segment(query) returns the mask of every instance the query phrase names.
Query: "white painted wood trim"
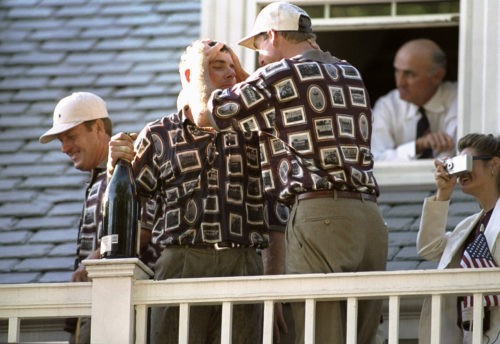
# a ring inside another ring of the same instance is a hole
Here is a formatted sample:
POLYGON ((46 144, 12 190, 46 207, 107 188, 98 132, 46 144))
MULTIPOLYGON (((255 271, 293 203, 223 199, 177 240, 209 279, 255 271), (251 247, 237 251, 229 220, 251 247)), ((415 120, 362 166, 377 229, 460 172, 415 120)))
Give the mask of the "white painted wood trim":
POLYGON ((263 338, 263 344, 272 344, 273 342, 274 312, 274 303, 272 300, 268 300, 264 302, 264 309, 263 338))
MULTIPOLYGON (((459 113, 458 138, 469 132, 478 132, 500 134, 500 38, 500 0, 461 0, 460 27, 458 94, 459 100, 459 113)), ((272 2, 259 0, 202 0, 202 37, 209 37, 227 42, 234 48, 246 70, 251 71, 255 69, 255 52, 237 46, 236 42, 250 31, 257 13, 257 5, 272 2)), ((381 187, 391 187, 426 186, 434 184, 432 173, 429 169, 429 164, 416 161, 408 163, 389 163, 389 167, 378 162, 375 167, 375 177, 381 187)), ((336 27, 352 28, 357 23, 350 19, 341 20, 332 25, 332 20, 313 19, 313 26, 317 32, 336 27)), ((363 20, 366 29, 385 20, 387 25, 397 27, 405 24, 405 18, 373 18, 363 20)), ((432 24, 443 16, 426 16, 425 20, 418 23, 414 17, 408 16, 406 25, 419 25, 432 24)), ((313 4, 331 3, 335 1, 307 0, 302 3, 313 4)), ((451 18, 448 24, 452 25, 456 18, 451 18)), ((447 25, 445 20, 438 25, 447 25)), ((346 0, 336 2, 354 2, 346 0)), ((293 1, 300 5, 301 1, 293 1)))
POLYGON ((388 344, 397 344, 399 337, 399 326, 400 320, 399 322, 400 313, 399 311, 400 307, 400 298, 397 296, 391 296, 389 299, 389 314, 394 315, 389 318, 388 339, 388 344))
MULTIPOLYGON (((114 261, 106 261, 112 271, 118 275, 114 278, 109 274, 100 273, 91 283, 44 284, 0 285, 0 318, 9 319, 9 330, 10 338, 19 338, 18 322, 21 318, 75 316, 82 315, 78 309, 61 314, 60 309, 64 309, 74 295, 87 309, 86 315, 92 314, 92 334, 93 342, 106 343, 125 343, 133 340, 133 335, 124 336, 128 331, 123 322, 128 315, 121 309, 120 302, 127 309, 140 306, 180 305, 181 321, 188 323, 186 314, 190 306, 213 304, 248 303, 263 303, 272 308, 272 302, 305 302, 305 317, 306 343, 313 343, 315 310, 314 303, 329 300, 346 300, 350 309, 348 316, 348 329, 355 328, 356 303, 362 299, 382 299, 396 297, 401 298, 432 295, 432 323, 431 334, 432 338, 439 338, 440 324, 439 322, 443 296, 473 294, 475 298, 474 314, 481 315, 481 294, 498 294, 500 290, 500 268, 478 269, 416 270, 408 271, 283 275, 213 278, 189 278, 158 281, 136 279, 146 277, 142 274, 133 273, 134 267, 124 263, 121 267, 111 266, 114 261), (107 317, 105 321, 94 312, 100 307, 96 304, 110 306, 105 311, 101 309, 107 317), (128 272, 124 271, 126 266, 132 267, 128 272), (109 290, 117 291, 110 297, 109 290), (82 295, 76 292, 87 290, 82 295)), ((389 323, 391 318, 398 315, 393 302, 389 316, 389 323)), ((101 266, 88 265, 89 272, 95 267, 100 270, 101 266)))
POLYGON ((346 328, 346 344, 357 344, 357 330, 358 308, 358 299, 352 297, 347 299, 347 315, 346 317, 347 321, 346 328))
POLYGON ((459 122, 458 133, 459 137, 471 132, 493 133, 498 135, 500 131, 500 25, 498 19, 500 15, 500 0, 485 0, 481 1, 467 0, 461 0, 459 69, 458 76, 459 90, 458 94, 459 100, 459 122))
POLYGON ((441 333, 442 313, 441 315, 442 309, 442 295, 438 295, 434 294, 436 295, 432 295, 431 310, 431 344, 440 344, 441 333))

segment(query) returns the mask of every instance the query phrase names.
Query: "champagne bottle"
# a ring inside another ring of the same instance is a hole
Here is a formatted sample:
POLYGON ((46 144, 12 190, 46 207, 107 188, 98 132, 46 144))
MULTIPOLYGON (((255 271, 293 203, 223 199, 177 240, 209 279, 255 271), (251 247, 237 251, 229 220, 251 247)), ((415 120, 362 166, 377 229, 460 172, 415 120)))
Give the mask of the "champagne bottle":
POLYGON ((139 243, 140 238, 138 234, 139 227, 138 222, 139 209, 137 197, 136 186, 132 171, 131 164, 125 160, 119 159, 116 164, 113 174, 108 184, 104 195, 103 210, 103 222, 101 244, 101 256, 104 258, 117 258, 138 257, 139 243))

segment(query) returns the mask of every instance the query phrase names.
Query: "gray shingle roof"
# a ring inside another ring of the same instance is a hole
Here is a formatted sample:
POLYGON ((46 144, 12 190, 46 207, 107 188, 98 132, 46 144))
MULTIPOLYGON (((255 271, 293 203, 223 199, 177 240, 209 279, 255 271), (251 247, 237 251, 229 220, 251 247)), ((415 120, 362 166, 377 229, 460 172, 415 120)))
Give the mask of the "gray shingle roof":
MULTIPOLYGON (((381 206, 382 214, 387 223, 389 230, 388 255, 387 270, 428 269, 434 268, 438 265, 433 262, 424 261, 418 255, 416 249, 416 238, 420 222, 420 217, 424 198, 433 194, 432 188, 422 191, 386 191, 382 190, 379 202, 381 206)), ((457 189, 453 195, 448 216, 447 225, 447 230, 451 230, 465 217, 480 210, 473 197, 465 194, 461 191, 457 189)))
POLYGON ((38 137, 51 126, 53 109, 59 99, 75 91, 92 91, 105 99, 114 124, 114 132, 123 130, 138 131, 148 122, 175 110, 177 94, 180 88, 178 73, 178 61, 186 45, 199 37, 200 0, 171 0, 164 2, 153 0, 5 0, 0 2, 0 132, 0 283, 49 282, 69 281, 76 248, 77 227, 81 211, 84 189, 88 174, 74 169, 69 159, 60 152, 58 141, 43 145, 38 142, 38 137))
MULTIPOLYGON (((38 142, 38 137, 51 126, 53 108, 58 100, 74 91, 87 90, 98 94, 106 100, 114 125, 114 132, 126 130, 137 131, 147 122, 174 111, 177 93, 180 88, 177 65, 180 55, 187 44, 199 37, 200 0, 171 0, 164 2, 153 0, 2 0, 0 4, 0 133, 0 283, 51 282, 63 282, 69 279, 75 252, 77 229, 87 174, 75 170, 67 157, 59 151, 58 141, 43 145, 38 142)), ((390 229, 388 270, 434 268, 435 264, 421 261, 416 252, 415 241, 423 198, 430 194, 431 190, 418 191, 383 192, 379 200, 382 211, 390 229)), ((450 229, 466 215, 475 211, 478 207, 471 198, 459 192, 455 196, 448 222, 450 229)))

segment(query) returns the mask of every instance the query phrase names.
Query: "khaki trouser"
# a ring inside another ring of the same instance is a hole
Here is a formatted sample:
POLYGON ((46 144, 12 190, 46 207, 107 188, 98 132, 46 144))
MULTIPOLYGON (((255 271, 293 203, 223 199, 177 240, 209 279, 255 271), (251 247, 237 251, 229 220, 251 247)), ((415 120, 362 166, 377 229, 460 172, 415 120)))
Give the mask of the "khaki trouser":
MULTIPOLYGON (((213 277, 261 275, 263 271, 261 256, 252 248, 233 248, 219 251, 209 248, 168 247, 163 252, 155 265, 155 280, 162 280, 172 278, 213 277)), ((195 306, 190 308, 189 335, 189 344, 195 344, 220 343, 221 315, 221 306, 195 306)), ((261 343, 262 329, 262 304, 243 304, 233 306, 233 320, 232 343, 251 344, 261 343)), ((172 306, 166 307, 153 307, 151 315, 151 343, 178 343, 178 325, 179 308, 172 306)))
MULTIPOLYGON (((291 213, 286 232, 286 272, 290 274, 375 271, 384 270, 386 266, 388 235, 386 227, 376 202, 329 197, 296 201, 291 213)), ((316 343, 345 344, 346 314, 346 302, 324 302, 316 303, 316 343)), ((359 301, 358 308, 358 322, 357 343, 363 344, 374 343, 381 314, 382 300, 359 301)), ((304 343, 304 303, 293 303, 293 316, 295 320, 296 343, 304 343)))

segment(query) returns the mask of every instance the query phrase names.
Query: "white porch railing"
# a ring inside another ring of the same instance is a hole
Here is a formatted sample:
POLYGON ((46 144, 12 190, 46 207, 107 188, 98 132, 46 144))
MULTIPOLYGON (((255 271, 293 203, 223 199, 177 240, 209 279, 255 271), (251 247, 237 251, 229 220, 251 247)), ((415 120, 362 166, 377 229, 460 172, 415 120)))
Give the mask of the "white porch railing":
MULTIPOLYGON (((0 318, 8 320, 8 342, 19 342, 21 319, 84 316, 92 316, 92 343, 133 343, 146 343, 147 307, 154 305, 176 304, 180 306, 180 320, 179 343, 188 343, 188 319, 190 306, 204 304, 222 304, 222 343, 230 343, 232 305, 238 303, 264 303, 264 330, 263 343, 272 343, 273 302, 305 301, 305 323, 306 343, 313 343, 315 302, 323 300, 347 300, 347 344, 356 344, 357 303, 359 299, 387 299, 389 304, 389 319, 388 336, 389 344, 399 343, 400 298, 432 295, 432 343, 439 343, 441 302, 443 295, 474 295, 474 319, 482 318, 481 298, 483 294, 500 294, 500 269, 465 270, 461 269, 441 271, 433 270, 357 273, 215 278, 175 279, 163 281, 154 281, 149 279, 151 271, 136 259, 88 260, 85 264, 93 281, 89 283, 30 284, 10 285, 0 285, 0 318)), ((475 344, 481 343, 482 321, 474 321, 473 336, 475 344)))

